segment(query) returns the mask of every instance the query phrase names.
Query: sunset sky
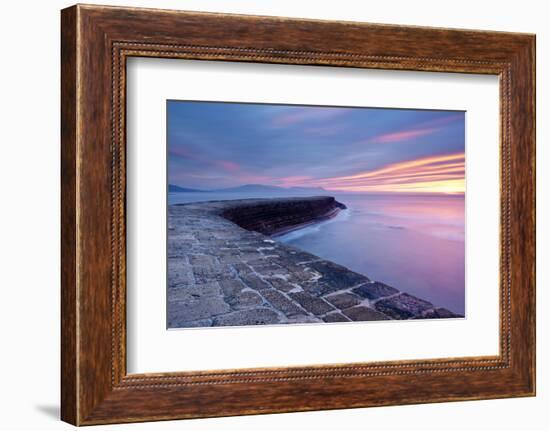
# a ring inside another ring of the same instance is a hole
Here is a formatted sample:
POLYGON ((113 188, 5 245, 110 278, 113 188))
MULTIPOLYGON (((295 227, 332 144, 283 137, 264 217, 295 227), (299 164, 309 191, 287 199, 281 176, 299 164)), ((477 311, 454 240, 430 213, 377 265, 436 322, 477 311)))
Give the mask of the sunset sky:
POLYGON ((464 193, 464 169, 465 112, 364 108, 316 107, 311 106, 169 101, 167 106, 168 116, 168 175, 170 184, 207 190, 250 184, 285 186, 317 187, 340 192, 385 192, 464 193))

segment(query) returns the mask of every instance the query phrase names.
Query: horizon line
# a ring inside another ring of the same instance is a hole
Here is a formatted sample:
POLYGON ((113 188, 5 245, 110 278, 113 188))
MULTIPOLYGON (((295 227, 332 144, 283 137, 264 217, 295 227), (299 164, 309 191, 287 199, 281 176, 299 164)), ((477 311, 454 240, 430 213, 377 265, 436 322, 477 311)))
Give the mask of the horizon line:
MULTIPOLYGON (((308 186, 290 186, 288 187, 270 184, 249 183, 227 187, 220 187, 205 189, 200 187, 190 186, 184 186, 170 182, 168 182, 167 186, 173 186, 185 189, 195 190, 197 192, 203 192, 207 193, 214 192, 223 192, 226 190, 235 189, 248 186, 255 186, 279 189, 283 191, 289 191, 293 189, 306 189, 317 190, 337 194, 372 194, 413 195, 437 195, 456 196, 465 195, 465 191, 442 192, 432 191, 405 191, 392 190, 369 191, 359 191, 336 189, 331 189, 322 187, 308 186)), ((175 194, 179 192, 171 192, 175 194)))

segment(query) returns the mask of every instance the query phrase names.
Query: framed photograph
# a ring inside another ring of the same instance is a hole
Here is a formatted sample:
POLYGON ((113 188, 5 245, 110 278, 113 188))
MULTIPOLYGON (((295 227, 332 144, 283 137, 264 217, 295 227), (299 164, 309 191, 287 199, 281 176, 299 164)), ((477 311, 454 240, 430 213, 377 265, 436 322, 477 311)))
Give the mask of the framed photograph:
POLYGON ((83 425, 526 396, 535 395, 535 35, 81 5, 62 10, 62 385, 61 416, 68 423, 83 425))
POLYGON ((399 320, 433 318, 463 318, 465 309, 464 231, 465 141, 465 113, 455 111, 183 101, 170 99, 167 106, 168 166, 168 257, 167 325, 169 329, 200 327, 399 320), (392 286, 408 287, 405 293, 392 286), (376 272, 376 281, 366 276, 376 272))

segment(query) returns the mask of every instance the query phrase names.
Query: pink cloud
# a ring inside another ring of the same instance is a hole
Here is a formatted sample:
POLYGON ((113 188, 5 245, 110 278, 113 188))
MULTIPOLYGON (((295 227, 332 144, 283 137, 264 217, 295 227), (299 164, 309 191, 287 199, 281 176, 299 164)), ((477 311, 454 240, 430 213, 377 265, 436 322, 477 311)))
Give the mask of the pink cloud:
POLYGON ((336 135, 342 131, 343 127, 340 125, 329 125, 331 126, 308 127, 303 130, 307 135, 326 137, 324 136, 332 136, 336 135))
POLYGON ((382 191, 391 192, 406 191, 456 193, 464 193, 465 181, 464 176, 465 153, 453 153, 419 158, 390 164, 374 170, 361 172, 354 175, 321 179, 310 182, 310 185, 321 186, 328 190, 355 191, 382 191))
POLYGON ((231 172, 235 172, 240 170, 240 166, 236 163, 231 161, 221 160, 219 160, 215 162, 218 166, 227 171, 231 172))
POLYGON ((414 129, 391 133, 376 136, 368 140, 369 143, 390 143, 406 141, 419 137, 429 135, 434 133, 440 129, 436 128, 426 128, 424 129, 414 129))
POLYGON ((462 113, 458 113, 435 119, 423 122, 421 125, 424 127, 438 127, 446 125, 456 121, 463 120, 464 118, 464 113, 460 112, 462 113))
POLYGON ((464 113, 459 113, 457 114, 451 115, 433 120, 427 121, 420 124, 414 128, 391 133, 384 134, 376 136, 365 141, 365 143, 390 143, 407 141, 419 137, 430 135, 440 130, 444 126, 450 123, 454 122, 463 118, 464 113))
POLYGON ((240 171, 241 168, 240 165, 232 161, 226 160, 213 160, 206 158, 189 148, 176 147, 169 150, 169 156, 175 156, 183 159, 195 161, 203 164, 220 168, 228 172, 235 172, 240 171))
POLYGON ((186 159, 194 160, 198 158, 196 153, 192 150, 189 148, 178 147, 174 147, 169 149, 169 156, 174 156, 186 159))
POLYGON ((293 108, 291 111, 282 113, 273 117, 270 124, 275 127, 285 127, 291 125, 308 121, 323 121, 343 115, 347 112, 345 109, 332 108, 332 109, 309 107, 303 108, 293 108))
POLYGON ((277 182, 278 184, 284 187, 301 186, 306 182, 312 179, 310 176, 287 176, 285 177, 279 178, 277 182))

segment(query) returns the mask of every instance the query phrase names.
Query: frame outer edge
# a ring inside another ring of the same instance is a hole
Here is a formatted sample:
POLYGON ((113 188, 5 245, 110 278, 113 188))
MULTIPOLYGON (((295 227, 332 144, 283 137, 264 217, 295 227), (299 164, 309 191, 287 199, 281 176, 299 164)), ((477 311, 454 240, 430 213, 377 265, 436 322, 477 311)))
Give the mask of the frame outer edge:
POLYGON ((78 392, 78 338, 77 315, 78 311, 77 286, 77 212, 78 198, 77 175, 77 148, 78 54, 78 5, 61 10, 61 160, 61 317, 61 407, 60 412, 61 420, 74 425, 79 424, 78 392))
POLYGON ((532 369, 531 376, 533 380, 532 391, 532 395, 536 397, 537 389, 537 376, 536 371, 537 369, 536 354, 536 270, 537 263, 536 256, 536 200, 536 191, 537 187, 536 172, 536 142, 537 138, 536 129, 536 47, 536 35, 532 36, 530 48, 530 53, 532 60, 532 73, 533 93, 531 98, 532 110, 532 119, 533 125, 532 130, 533 154, 531 163, 532 167, 532 175, 534 183, 534 189, 532 195, 533 208, 532 213, 532 221, 534 228, 534 236, 533 275, 532 299, 533 303, 532 328, 533 355, 532 360, 532 369))
MULTIPOLYGON (((123 36, 131 29, 120 25, 129 17, 120 11, 132 11, 132 17, 148 11, 123 8, 110 10, 106 21, 98 13, 103 7, 77 5, 62 11, 62 93, 61 97, 62 113, 61 153, 62 183, 62 295, 62 371, 62 419, 74 425, 84 425, 198 417, 203 417, 360 407, 379 405, 419 403, 532 395, 534 391, 534 260, 534 239, 528 236, 534 233, 534 105, 534 66, 534 37, 521 40, 525 35, 503 35, 502 54, 515 59, 515 65, 525 74, 521 76, 522 84, 517 86, 526 112, 533 116, 522 120, 519 128, 529 133, 516 140, 517 129, 512 127, 515 142, 524 144, 516 164, 533 169, 519 182, 527 187, 517 202, 528 214, 522 233, 529 239, 523 249, 528 251, 519 269, 527 277, 521 285, 521 292, 515 294, 515 299, 527 306, 514 337, 526 352, 514 355, 515 366, 506 373, 498 372, 494 377, 506 377, 513 387, 507 392, 494 392, 496 385, 480 378, 479 391, 438 398, 405 398, 395 401, 343 404, 329 401, 322 381, 307 384, 318 395, 312 402, 296 407, 281 404, 265 408, 244 404, 240 407, 213 408, 205 414, 198 412, 200 397, 209 402, 216 391, 206 395, 208 385, 197 385, 187 389, 162 388, 146 389, 121 387, 117 377, 106 377, 107 357, 113 367, 114 356, 96 348, 107 347, 106 334, 112 323, 104 319, 97 326, 94 314, 103 315, 112 301, 106 298, 103 278, 92 296, 88 285, 97 281, 96 275, 85 272, 92 265, 87 258, 96 258, 95 242, 91 241, 90 234, 96 228, 90 217, 96 214, 86 202, 95 182, 104 185, 99 176, 91 176, 90 163, 98 163, 104 168, 105 158, 97 152, 106 150, 104 131, 95 132, 88 121, 93 123, 92 112, 105 120, 108 109, 102 93, 105 87, 95 86, 85 77, 96 71, 99 81, 106 79, 107 65, 92 62, 88 44, 106 59, 106 50, 121 31, 123 36), (169 415, 155 415, 147 412, 147 396, 161 396, 161 402, 174 403, 169 415), (528 335, 519 342, 522 334, 528 335)), ((284 390, 283 385, 245 383, 234 382, 216 389, 222 404, 244 389, 268 393, 270 388, 284 390)), ((420 58, 411 70, 424 69, 424 59, 420 58)), ((91 263, 104 268, 106 260, 102 257, 91 263)), ((389 69, 397 68, 401 61, 391 62, 389 69)), ((517 77, 515 73, 512 87, 516 89, 517 77)), ((274 17, 263 17, 267 20, 279 19, 274 17)), ((288 22, 303 23, 289 18, 288 22)), ((229 48, 238 49, 233 42, 229 48)), ((191 13, 189 20, 197 18, 191 13)), ((238 19, 233 15, 230 23, 238 19)), ((105 214, 105 208, 101 208, 101 215, 105 214)), ((335 60, 326 60, 332 65, 335 60)))
POLYGON ((530 361, 530 388, 529 395, 536 396, 537 389, 536 380, 537 379, 536 372, 537 367, 536 354, 536 271, 536 205, 536 191, 537 187, 536 172, 536 35, 532 35, 529 39, 528 46, 528 63, 531 69, 527 80, 530 85, 529 103, 531 108, 531 124, 529 125, 530 135, 529 139, 531 148, 530 171, 530 177, 533 183, 530 196, 528 197, 532 206, 531 211, 532 235, 533 239, 531 260, 531 270, 532 284, 528 287, 530 288, 529 297, 531 301, 530 320, 530 336, 531 348, 530 352, 531 356, 530 361))
POLYGON ((536 35, 531 35, 528 39, 525 51, 527 72, 525 78, 527 89, 527 102, 529 113, 526 126, 528 133, 529 158, 527 162, 529 171, 528 178, 531 184, 531 189, 526 201, 531 214, 529 218, 530 223, 528 237, 530 236, 529 252, 527 262, 529 266, 530 285, 525 289, 529 298, 528 324, 529 328, 529 351, 528 390, 528 396, 536 396, 537 390, 537 344, 536 317, 537 309, 536 305, 537 253, 537 179, 536 170, 537 164, 536 101, 537 87, 536 73, 537 67, 536 42, 536 35))
POLYGON ((536 91, 536 56, 535 49, 536 39, 534 35, 525 35, 523 42, 515 51, 511 57, 510 67, 511 81, 511 105, 510 138, 512 142, 510 147, 511 159, 510 181, 511 193, 510 223, 512 228, 510 273, 512 292, 511 314, 512 318, 512 347, 510 356, 517 396, 536 396, 536 175, 535 171, 536 159, 535 111, 536 91))

